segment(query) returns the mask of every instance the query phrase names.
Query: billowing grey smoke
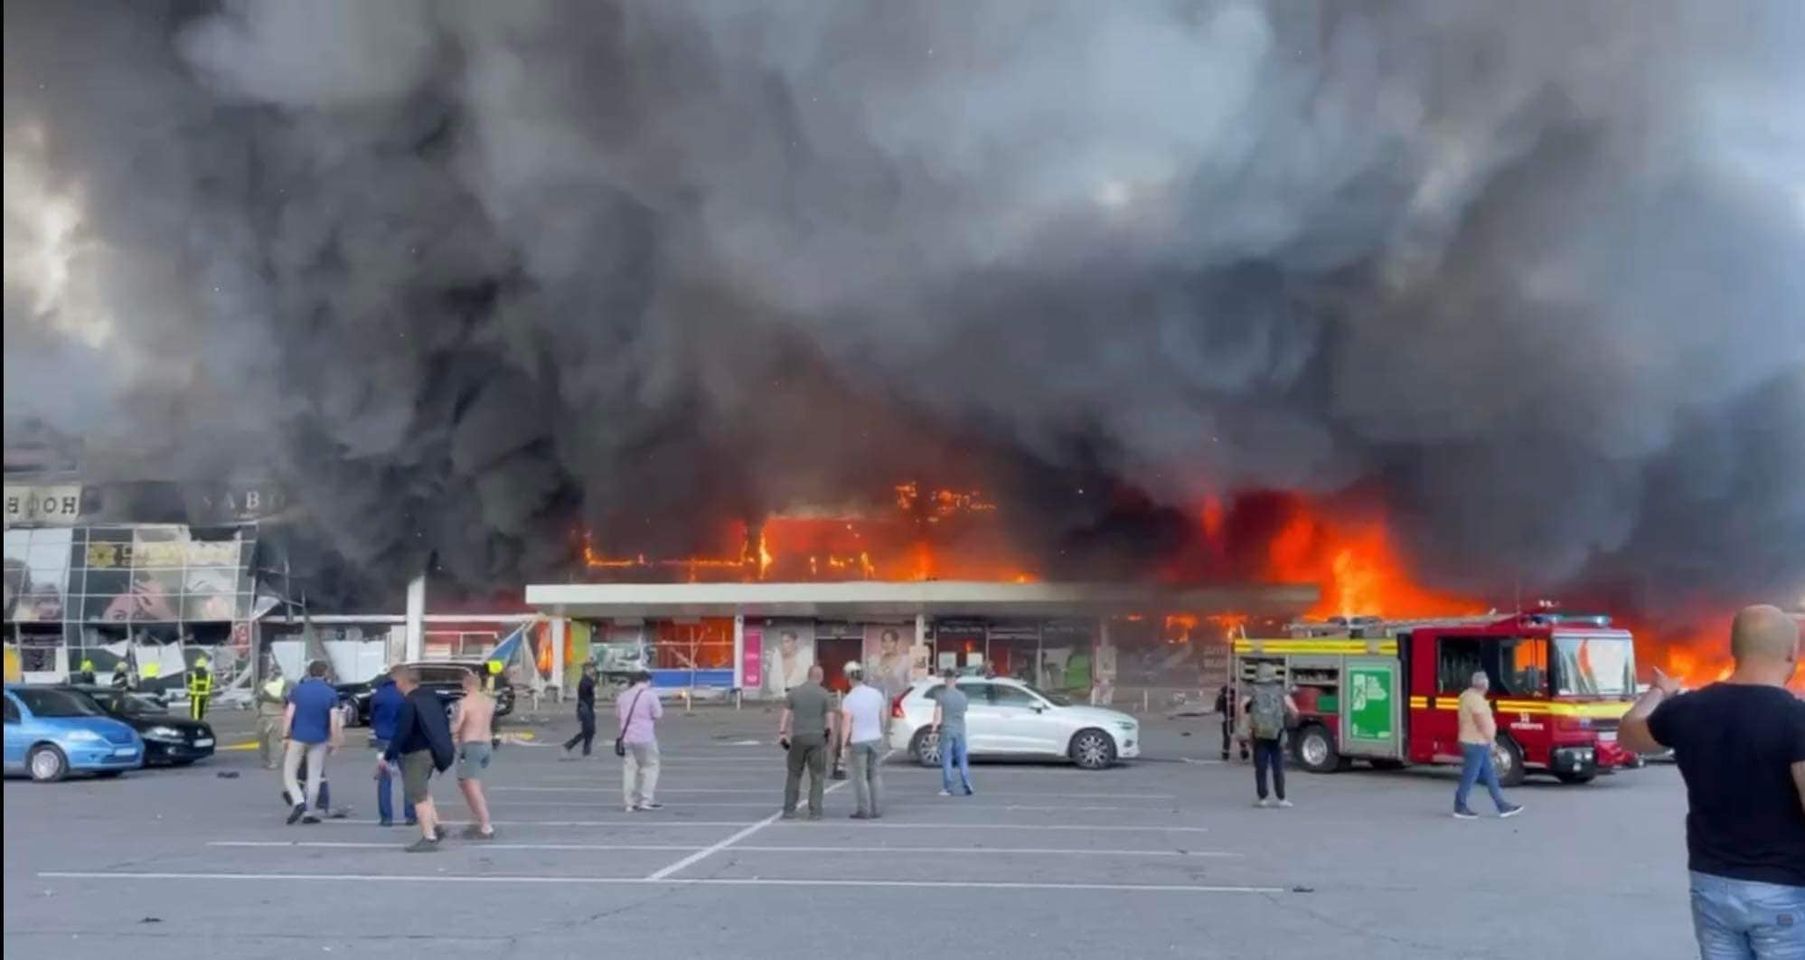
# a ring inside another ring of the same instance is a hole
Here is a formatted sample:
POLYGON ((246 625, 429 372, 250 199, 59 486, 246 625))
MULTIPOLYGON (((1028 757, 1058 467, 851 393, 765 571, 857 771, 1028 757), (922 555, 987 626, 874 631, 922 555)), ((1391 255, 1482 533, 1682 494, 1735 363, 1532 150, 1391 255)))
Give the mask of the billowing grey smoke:
POLYGON ((1248 488, 1382 488, 1428 574, 1447 584, 1630 582, 1659 599, 1683 589, 1785 598, 1805 586, 1805 5, 1794 0, 1530 2, 1411 0, 1375 3, 1141 2, 837 3, 271 2, 6 4, 6 413, 9 427, 33 417, 88 438, 88 453, 206 475, 254 469, 287 479, 352 563, 398 578, 429 553, 468 583, 540 575, 557 564, 578 516, 618 544, 681 545, 720 517, 840 496, 895 477, 976 474, 1016 492, 1049 542, 1097 526, 1106 508, 1078 483, 1111 476, 1169 505, 1248 488))

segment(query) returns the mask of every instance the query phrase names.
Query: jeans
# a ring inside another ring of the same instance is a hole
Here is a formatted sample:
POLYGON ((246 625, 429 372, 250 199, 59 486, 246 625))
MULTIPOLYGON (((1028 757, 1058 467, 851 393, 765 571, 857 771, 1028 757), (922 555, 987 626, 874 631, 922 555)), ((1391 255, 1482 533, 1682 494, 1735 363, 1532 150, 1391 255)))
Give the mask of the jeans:
POLYGON ((792 739, 786 758, 786 777, 784 793, 783 812, 787 815, 794 815, 799 801, 801 776, 806 767, 810 775, 810 787, 808 805, 811 816, 820 816, 822 812, 826 773, 826 741, 822 739, 792 739))
POLYGON ((881 775, 882 743, 881 739, 851 743, 851 773, 855 791, 857 810, 869 816, 878 816, 880 812, 882 785, 881 775))
POLYGON ((1468 810, 1468 798, 1476 781, 1483 780, 1498 811, 1503 812, 1510 806, 1502 793, 1492 758, 1492 746, 1488 744, 1472 744, 1462 743, 1463 768, 1455 799, 1455 810, 1468 810))
MULTIPOLYGON (((393 822, 393 813, 391 793, 392 782, 401 776, 399 764, 387 766, 377 779, 377 801, 379 820, 385 824, 393 822)), ((415 820, 416 816, 413 802, 403 794, 405 820, 415 820)), ((375 745, 379 755, 387 749, 389 743, 376 740, 375 745)))
POLYGON ((624 805, 629 808, 655 802, 655 792, 660 770, 660 752, 656 741, 641 743, 625 743, 626 754, 623 758, 622 775, 624 805))
POLYGON ((973 793, 968 760, 966 735, 962 733, 951 733, 941 732, 939 739, 939 746, 943 777, 943 790, 949 793, 960 793, 955 788, 953 773, 955 765, 958 769, 964 794, 969 795, 973 793))
POLYGON ((1690 875, 1691 901, 1694 926, 1702 960, 1805 960, 1805 887, 1738 880, 1694 871, 1690 875))
POLYGON ((1263 801, 1268 797, 1267 776, 1270 767, 1274 792, 1280 801, 1286 798, 1282 738, 1262 739, 1256 738, 1253 742, 1253 758, 1255 767, 1257 796, 1263 801))

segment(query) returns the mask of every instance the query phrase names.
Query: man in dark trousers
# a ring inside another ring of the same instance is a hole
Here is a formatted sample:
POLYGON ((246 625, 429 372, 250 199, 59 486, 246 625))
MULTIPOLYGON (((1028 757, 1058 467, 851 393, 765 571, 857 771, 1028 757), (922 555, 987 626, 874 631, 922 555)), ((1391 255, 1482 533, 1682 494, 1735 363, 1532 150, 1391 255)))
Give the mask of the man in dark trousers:
POLYGON ((579 742, 582 746, 582 757, 590 757, 592 750, 592 745, 596 730, 595 699, 597 680, 597 671, 593 661, 583 664, 578 690, 576 713, 580 728, 578 733, 564 743, 565 759, 571 759, 571 752, 579 742))
POLYGON ((1728 679, 1689 693, 1657 669, 1650 688, 1621 720, 1620 745, 1637 753, 1654 753, 1670 747, 1686 784, 1689 809, 1686 826, 1693 926, 1702 958, 1762 958, 1805 957, 1805 701, 1786 688, 1798 668, 1801 625, 1776 607, 1762 605, 1744 608, 1733 619, 1730 642, 1735 665, 1728 679))
POLYGON ((405 698, 397 718, 395 736, 378 761, 377 774, 386 775, 390 767, 399 764, 407 800, 413 803, 422 836, 405 849, 409 852, 437 852, 442 835, 436 810, 429 791, 429 779, 435 771, 442 773, 452 767, 456 754, 446 710, 434 693, 419 686, 417 672, 404 665, 393 668, 390 675, 405 698))
POLYGON ((809 667, 806 682, 791 689, 786 696, 786 705, 780 720, 779 743, 787 752, 782 819, 795 819, 799 799, 801 778, 805 769, 810 773, 808 820, 820 820, 823 815, 827 746, 831 732, 831 696, 821 684, 825 673, 820 665, 809 667))
MULTIPOLYGON (((1235 709, 1235 699, 1231 694, 1229 686, 1225 684, 1220 687, 1215 703, 1215 712, 1220 716, 1221 728, 1221 750, 1220 759, 1227 762, 1230 758, 1231 745, 1237 740, 1235 728, 1237 715, 1235 709)), ((1247 742, 1243 741, 1239 745, 1239 758, 1244 761, 1249 758, 1247 742)))

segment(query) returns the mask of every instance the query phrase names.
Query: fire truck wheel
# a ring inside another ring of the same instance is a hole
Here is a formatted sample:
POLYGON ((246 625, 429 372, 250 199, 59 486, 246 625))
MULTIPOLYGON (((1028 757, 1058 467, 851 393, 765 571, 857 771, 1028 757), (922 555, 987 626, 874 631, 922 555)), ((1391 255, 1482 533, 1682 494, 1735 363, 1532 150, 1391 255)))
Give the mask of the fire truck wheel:
POLYGON ((911 743, 910 754, 921 767, 940 767, 938 736, 933 729, 924 726, 914 737, 911 743))
POLYGON ((1500 785, 1512 787, 1522 784, 1526 776, 1526 771, 1521 750, 1509 736, 1499 735, 1494 743, 1493 754, 1494 766, 1500 785))
POLYGON ((1297 762, 1305 769, 1317 773, 1326 773, 1345 769, 1348 762, 1339 756, 1334 740, 1325 727, 1318 724, 1310 724, 1299 731, 1296 739, 1295 754, 1297 762))

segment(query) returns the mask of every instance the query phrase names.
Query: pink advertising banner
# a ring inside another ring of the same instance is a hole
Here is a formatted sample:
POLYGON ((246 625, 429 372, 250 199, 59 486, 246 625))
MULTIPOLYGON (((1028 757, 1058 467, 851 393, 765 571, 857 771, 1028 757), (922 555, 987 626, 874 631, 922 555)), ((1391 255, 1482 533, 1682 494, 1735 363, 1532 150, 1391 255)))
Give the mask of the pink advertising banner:
POLYGON ((762 658, 762 628, 748 625, 743 628, 742 665, 741 689, 757 691, 763 685, 762 658))

